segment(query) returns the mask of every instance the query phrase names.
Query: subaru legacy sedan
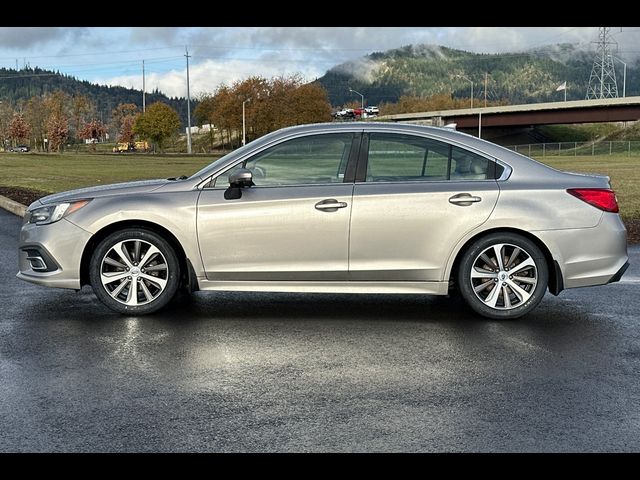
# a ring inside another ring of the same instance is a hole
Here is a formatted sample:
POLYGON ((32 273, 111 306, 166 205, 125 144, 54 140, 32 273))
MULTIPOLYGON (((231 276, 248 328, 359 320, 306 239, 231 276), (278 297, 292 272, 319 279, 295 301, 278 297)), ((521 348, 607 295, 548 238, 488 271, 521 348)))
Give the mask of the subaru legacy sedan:
POLYGON ((449 129, 412 125, 354 122, 346 124, 318 124, 285 128, 254 141, 217 160, 192 176, 87 188, 47 196, 29 206, 22 226, 19 249, 20 279, 45 286, 78 289, 88 284, 107 307, 124 314, 143 315, 164 307, 179 290, 409 294, 460 295, 477 314, 494 319, 514 319, 531 311, 548 291, 557 296, 563 289, 607 284, 619 280, 628 266, 626 233, 608 177, 561 172, 495 144, 449 129))

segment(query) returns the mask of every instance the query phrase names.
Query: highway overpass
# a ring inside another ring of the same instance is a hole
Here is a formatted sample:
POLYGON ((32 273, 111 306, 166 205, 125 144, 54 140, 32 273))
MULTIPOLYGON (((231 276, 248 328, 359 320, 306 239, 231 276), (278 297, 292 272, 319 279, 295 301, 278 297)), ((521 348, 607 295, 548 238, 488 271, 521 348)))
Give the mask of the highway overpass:
POLYGON ((412 113, 380 116, 376 120, 406 123, 417 123, 441 126, 452 123, 456 124, 458 129, 466 129, 477 128, 481 121, 481 129, 495 127, 517 127, 552 124, 565 124, 630 121, 640 120, 640 95, 632 97, 545 103, 488 107, 412 113))

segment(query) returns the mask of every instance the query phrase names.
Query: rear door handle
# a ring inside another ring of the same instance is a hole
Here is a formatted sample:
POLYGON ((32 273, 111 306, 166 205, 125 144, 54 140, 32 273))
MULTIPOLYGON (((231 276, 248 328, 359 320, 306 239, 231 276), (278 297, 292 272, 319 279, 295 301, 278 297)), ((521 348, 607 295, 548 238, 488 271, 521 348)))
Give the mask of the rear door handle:
POLYGON ((459 206, 469 206, 473 203, 481 202, 481 197, 475 196, 470 195, 472 194, 466 193, 462 193, 453 196, 449 198, 449 203, 459 206))
POLYGON ((322 211, 327 212, 334 212, 341 208, 347 207, 347 202, 340 202, 334 199, 326 199, 315 204, 315 208, 322 211))

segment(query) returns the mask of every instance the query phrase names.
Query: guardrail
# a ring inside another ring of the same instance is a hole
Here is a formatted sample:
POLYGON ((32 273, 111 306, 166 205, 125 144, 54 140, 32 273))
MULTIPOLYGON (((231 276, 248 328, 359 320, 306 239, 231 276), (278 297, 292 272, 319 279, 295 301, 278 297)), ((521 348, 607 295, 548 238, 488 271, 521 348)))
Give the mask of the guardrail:
POLYGON ((530 144, 513 145, 506 147, 520 153, 532 157, 561 156, 584 156, 607 155, 640 155, 640 141, 603 141, 599 142, 561 142, 530 144))

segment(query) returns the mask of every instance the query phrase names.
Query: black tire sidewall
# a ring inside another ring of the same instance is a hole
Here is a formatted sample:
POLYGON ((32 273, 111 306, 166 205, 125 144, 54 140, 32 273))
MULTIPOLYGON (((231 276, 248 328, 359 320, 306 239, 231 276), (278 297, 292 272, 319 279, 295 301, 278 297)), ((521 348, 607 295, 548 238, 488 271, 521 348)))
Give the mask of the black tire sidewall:
POLYGON ((109 308, 119 313, 129 315, 142 315, 152 313, 164 307, 175 295, 178 289, 180 281, 180 265, 174 249, 162 236, 150 230, 139 228, 128 228, 110 234, 99 243, 95 249, 90 260, 89 275, 92 288, 97 297, 109 308), (112 298, 101 283, 100 276, 101 261, 112 246, 119 242, 128 239, 139 239, 150 243, 158 248, 165 257, 169 270, 166 287, 158 297, 148 304, 137 306, 131 306, 123 304, 112 298))
POLYGON ((490 234, 475 241, 465 252, 457 273, 457 283, 460 293, 468 305, 477 313, 488 318, 500 320, 507 320, 514 319, 524 316, 536 307, 542 299, 548 286, 549 268, 544 254, 534 242, 524 236, 508 232, 490 234), (486 305, 475 295, 470 278, 471 269, 476 258, 487 248, 498 243, 505 243, 514 245, 522 248, 532 257, 536 264, 538 279, 537 284, 530 298, 522 305, 510 310, 502 310, 494 309, 486 305))

